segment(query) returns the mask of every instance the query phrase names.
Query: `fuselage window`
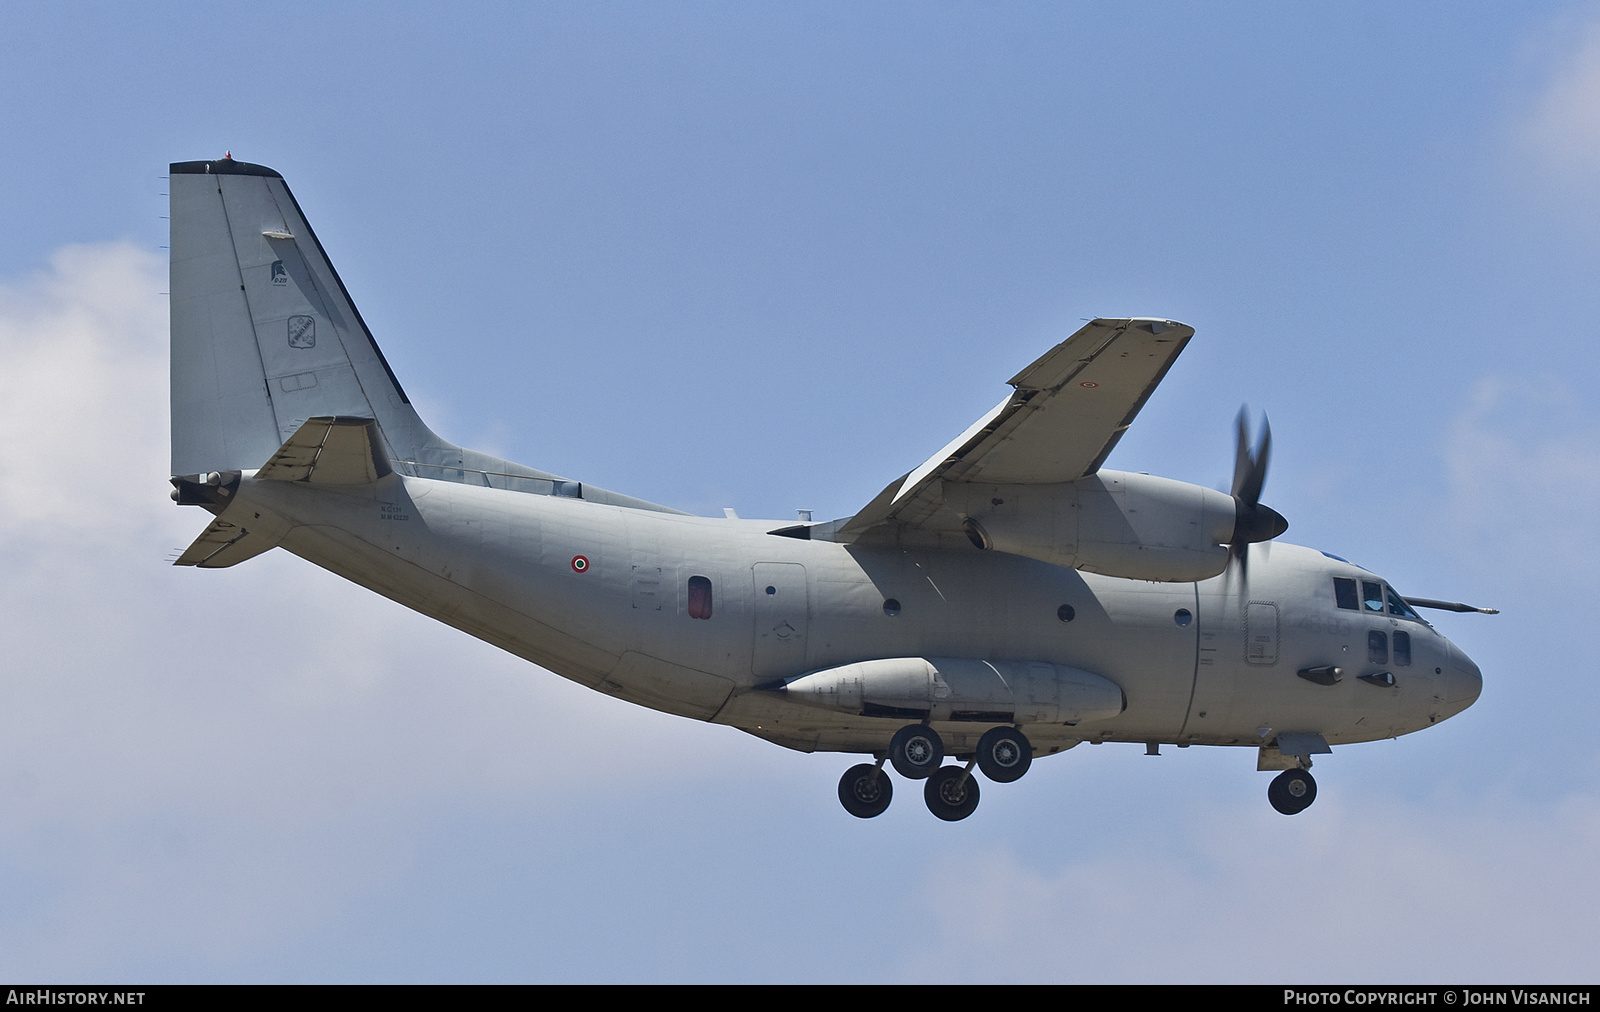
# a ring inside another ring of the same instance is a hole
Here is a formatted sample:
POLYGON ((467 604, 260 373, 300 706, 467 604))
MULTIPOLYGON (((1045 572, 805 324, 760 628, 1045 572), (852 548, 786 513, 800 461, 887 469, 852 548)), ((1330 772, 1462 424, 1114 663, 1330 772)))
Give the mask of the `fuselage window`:
POLYGON ((1334 577, 1336 603, 1338 608, 1348 610, 1360 610, 1355 579, 1334 577))
POLYGON ((1363 607, 1365 611, 1381 614, 1384 610, 1384 601, 1383 586, 1380 582, 1368 581, 1362 581, 1363 607))
POLYGON ((702 576, 693 576, 688 579, 687 612, 692 619, 708 619, 712 617, 713 609, 713 590, 711 580, 702 576))
POLYGON ((1393 635, 1394 661, 1395 666, 1409 666, 1411 662, 1411 646, 1409 633, 1402 631, 1395 631, 1393 635))
POLYGON ((1388 649, 1387 634, 1380 631, 1372 631, 1368 633, 1369 655, 1369 662, 1375 664, 1388 664, 1388 649))

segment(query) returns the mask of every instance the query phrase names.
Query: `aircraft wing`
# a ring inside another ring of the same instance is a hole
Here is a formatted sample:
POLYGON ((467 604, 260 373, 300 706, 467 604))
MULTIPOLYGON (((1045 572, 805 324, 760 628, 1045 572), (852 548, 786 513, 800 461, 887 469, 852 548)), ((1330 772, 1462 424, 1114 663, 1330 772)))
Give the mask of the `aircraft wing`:
POLYGON ((949 526, 939 520, 943 483, 1044 484, 1070 481, 1096 472, 1194 333, 1193 328, 1172 321, 1148 319, 1096 319, 1009 380, 1014 392, 923 465, 888 486, 867 507, 840 528, 836 537, 847 542, 880 525, 949 526))

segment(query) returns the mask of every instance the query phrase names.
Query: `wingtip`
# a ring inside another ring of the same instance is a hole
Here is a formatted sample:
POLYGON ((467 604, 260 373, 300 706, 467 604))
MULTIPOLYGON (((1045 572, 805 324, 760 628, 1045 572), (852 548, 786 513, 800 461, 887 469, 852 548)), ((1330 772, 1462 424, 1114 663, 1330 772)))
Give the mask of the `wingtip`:
POLYGON ((1193 336, 1195 332, 1193 327, 1176 320, 1154 317, 1122 317, 1120 318, 1097 318, 1092 324, 1109 327, 1137 329, 1145 331, 1163 340, 1187 339, 1193 336))

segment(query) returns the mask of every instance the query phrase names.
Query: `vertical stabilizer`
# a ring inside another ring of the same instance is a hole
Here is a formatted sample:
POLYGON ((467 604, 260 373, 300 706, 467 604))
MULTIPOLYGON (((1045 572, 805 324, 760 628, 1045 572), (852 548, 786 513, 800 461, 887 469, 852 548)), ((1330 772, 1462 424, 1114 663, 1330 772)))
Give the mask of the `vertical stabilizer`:
POLYGON ((375 418, 393 457, 421 460, 427 447, 443 445, 416 416, 280 175, 266 167, 225 159, 171 165, 172 474, 260 467, 310 416, 333 415, 375 418))
POLYGON ((674 513, 678 511, 456 446, 437 437, 417 416, 280 174, 269 168, 228 159, 173 163, 170 168, 172 475, 259 469, 312 417, 375 421, 378 449, 402 474, 674 513))

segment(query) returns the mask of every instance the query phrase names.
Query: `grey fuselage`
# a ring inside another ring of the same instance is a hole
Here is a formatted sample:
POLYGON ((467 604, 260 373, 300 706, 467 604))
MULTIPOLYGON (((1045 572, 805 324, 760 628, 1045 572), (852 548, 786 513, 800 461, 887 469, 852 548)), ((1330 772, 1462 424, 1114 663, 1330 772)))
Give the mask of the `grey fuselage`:
MULTIPOLYGON (((1377 580, 1374 574, 1316 551, 1277 542, 1253 548, 1246 584, 1233 566, 1223 576, 1197 583, 1159 583, 1103 577, 1013 555, 958 545, 847 544, 773 535, 781 523, 683 515, 389 473, 375 484, 334 487, 255 479, 246 471, 224 515, 285 528, 281 545, 298 556, 577 682, 658 710, 730 725, 793 749, 880 753, 905 720, 825 710, 788 700, 770 688, 801 674, 877 657, 953 657, 1053 663, 1098 674, 1121 688, 1126 708, 1115 717, 1076 724, 1028 724, 1025 729, 1040 756, 1090 741, 1259 746, 1280 733, 1318 733, 1330 744, 1375 740, 1418 730, 1470 706, 1482 686, 1476 666, 1427 623, 1405 616, 1337 608, 1333 577, 1377 580), (1369 633, 1408 633, 1409 664, 1371 655, 1369 633), (1332 665, 1344 672, 1336 684, 1321 684, 1298 673, 1332 665), (1360 678, 1389 671, 1392 685, 1360 678)), ((950 755, 969 754, 988 723, 934 720, 950 755)))

